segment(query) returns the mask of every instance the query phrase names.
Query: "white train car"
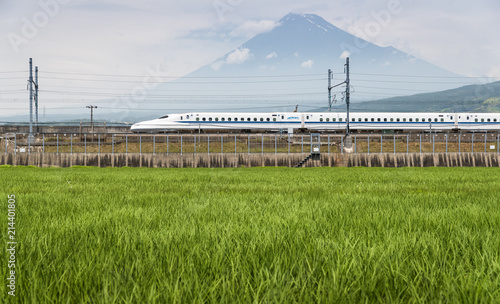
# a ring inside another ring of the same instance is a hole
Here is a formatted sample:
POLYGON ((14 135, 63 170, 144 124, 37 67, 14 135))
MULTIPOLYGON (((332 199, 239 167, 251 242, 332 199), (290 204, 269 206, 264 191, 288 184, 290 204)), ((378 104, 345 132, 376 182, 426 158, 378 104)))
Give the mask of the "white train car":
MULTIPOLYGON (((325 131, 346 130, 347 118, 346 113, 340 112, 308 113, 285 112, 281 113, 275 113, 190 113, 166 115, 158 119, 136 123, 131 127, 131 131, 138 133, 148 133, 193 130, 230 130, 253 131, 275 131, 284 130, 292 133, 296 130, 325 131)), ((372 113, 350 113, 350 130, 430 130, 443 131, 450 130, 460 130, 481 131, 500 130, 500 113, 372 113)))

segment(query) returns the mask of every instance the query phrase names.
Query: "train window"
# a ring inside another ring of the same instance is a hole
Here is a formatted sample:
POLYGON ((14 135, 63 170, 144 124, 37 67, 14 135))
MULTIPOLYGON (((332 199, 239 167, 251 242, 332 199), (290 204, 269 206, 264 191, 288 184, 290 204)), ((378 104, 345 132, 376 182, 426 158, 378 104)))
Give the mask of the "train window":
POLYGON ((159 118, 161 119, 165 119, 169 117, 167 114, 166 116, 163 116, 159 118))
POLYGON ((363 120, 360 118, 358 118, 358 121, 361 122, 363 120))
POLYGON ((209 121, 212 121, 212 118, 210 116, 209 121))
POLYGON ((264 119, 262 118, 260 118, 261 123, 264 119))
POLYGON ((182 117, 181 115, 180 120, 183 120, 183 116, 182 117))
POLYGON ((268 118, 265 120, 269 122, 270 120, 270 118, 268 118))
POLYGON ((384 122, 387 122, 387 118, 384 118, 384 122))
POLYGON ((368 122, 368 118, 365 118, 365 122, 368 122))
POLYGON ((202 118, 202 121, 206 121, 206 118, 202 118))
POLYGON ((284 118, 284 116, 281 116, 282 121, 284 118))
POLYGON ((335 122, 336 122, 336 118, 333 118, 332 121, 335 122))
POLYGON ((238 121, 238 118, 234 118, 234 121, 238 121))
POLYGON ((320 118, 320 122, 323 122, 323 118, 320 118))
POLYGON ((444 122, 444 118, 441 118, 441 122, 444 122))
POLYGON ((392 122, 395 120, 392 118, 389 120, 392 122))
POLYGON ((276 122, 278 120, 275 118, 273 118, 273 121, 276 122))
POLYGON ((450 116, 450 120, 453 120, 453 116, 450 116))
POLYGON ((410 117, 409 122, 413 122, 413 119, 411 118, 410 117))
POLYGON ((341 118, 340 117, 339 122, 342 122, 344 120, 341 118))
POLYGON ((225 118, 221 118, 221 121, 225 121, 225 118))
POLYGON ((352 118, 352 122, 355 122, 355 118, 352 118))
POLYGON ((331 120, 328 118, 326 118, 326 121, 329 122, 331 120))
POLYGON ((257 121, 257 118, 252 119, 255 121, 257 121))
POLYGON ((475 122, 478 122, 478 119, 476 117, 475 122))
POLYGON ((481 122, 484 122, 484 117, 482 120, 481 118, 481 122))
POLYGON ((437 122, 439 120, 436 118, 435 117, 434 122, 437 122))
POLYGON ((371 118, 371 122, 374 122, 376 120, 373 118, 371 118))
POLYGON ((467 116, 467 120, 469 120, 469 118, 471 117, 467 116))
POLYGON ((433 120, 430 118, 429 117, 428 122, 431 122, 433 120))
POLYGON ((491 119, 487 119, 487 122, 491 122, 491 119))
POLYGON ((403 122, 406 122, 406 118, 403 118, 403 122))
POLYGON ((309 120, 311 118, 308 116, 306 116, 306 119, 309 120))
POLYGON ((419 122, 419 119, 417 118, 414 120, 417 122, 419 122))
POLYGON ((216 116, 215 121, 219 121, 219 117, 218 119, 216 116))
POLYGON ((228 118, 228 121, 232 121, 232 119, 230 118, 228 118))
POLYGON ((400 118, 397 118, 396 121, 399 122, 400 122, 400 118))
POLYGON ((381 122, 381 118, 377 118, 377 121, 380 122, 381 122))
POLYGON ((251 121, 251 119, 249 118, 247 118, 247 121, 251 121))
POLYGON ((196 121, 200 121, 200 117, 199 119, 197 116, 196 121))

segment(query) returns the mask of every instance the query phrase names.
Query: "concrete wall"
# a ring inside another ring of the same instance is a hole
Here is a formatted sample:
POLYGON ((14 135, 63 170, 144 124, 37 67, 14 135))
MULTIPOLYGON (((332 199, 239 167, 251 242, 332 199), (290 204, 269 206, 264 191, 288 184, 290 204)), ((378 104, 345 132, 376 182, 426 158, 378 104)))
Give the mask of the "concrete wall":
MULTIPOLYGON (((195 168, 256 167, 268 166, 293 167, 302 161, 308 154, 209 154, 169 154, 126 154, 122 153, 108 154, 75 154, 63 153, 58 154, 42 153, 8 153, 0 155, 0 165, 51 167, 90 166, 101 167, 121 167, 125 166, 134 167, 177 168, 191 167, 195 168)), ((310 160, 303 167, 353 167, 357 166, 372 167, 500 167, 500 155, 495 153, 474 153, 422 154, 415 153, 411 154, 341 154, 321 155, 320 160, 310 160)))

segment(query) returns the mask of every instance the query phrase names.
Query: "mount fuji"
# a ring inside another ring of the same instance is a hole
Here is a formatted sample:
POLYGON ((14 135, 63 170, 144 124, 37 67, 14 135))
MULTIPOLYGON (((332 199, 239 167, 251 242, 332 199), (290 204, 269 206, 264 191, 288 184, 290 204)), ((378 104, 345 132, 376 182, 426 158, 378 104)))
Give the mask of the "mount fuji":
MULTIPOLYGON (((230 52, 184 77, 158 86, 150 91, 142 106, 146 108, 165 109, 165 112, 202 111, 291 111, 299 104, 299 110, 306 111, 327 106, 328 69, 332 69, 334 73, 333 85, 345 81, 344 66, 346 57, 350 56, 351 83, 352 89, 351 102, 357 102, 450 89, 471 83, 470 79, 453 73, 392 47, 381 47, 343 31, 317 15, 309 14, 289 14, 279 21, 272 30, 257 35, 230 52)), ((334 92, 340 104, 343 88, 338 87, 334 92)))

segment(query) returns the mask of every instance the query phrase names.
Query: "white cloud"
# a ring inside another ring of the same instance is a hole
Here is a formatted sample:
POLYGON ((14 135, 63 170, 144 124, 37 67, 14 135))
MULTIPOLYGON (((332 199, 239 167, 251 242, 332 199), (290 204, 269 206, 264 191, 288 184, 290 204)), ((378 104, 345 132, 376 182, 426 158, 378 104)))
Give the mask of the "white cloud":
POLYGON ((346 51, 344 51, 340 56, 339 58, 344 59, 345 59, 350 56, 350 52, 346 51))
POLYGON ((314 61, 313 60, 309 60, 304 62, 301 64, 302 69, 303 68, 311 69, 314 63, 314 61))
POLYGON ((269 54, 266 56, 266 59, 270 59, 277 58, 278 56, 276 52, 273 52, 269 54))
POLYGON ((221 67, 225 64, 241 64, 251 59, 252 55, 249 48, 239 48, 228 54, 225 60, 220 60, 215 62, 211 64, 211 68, 216 71, 220 70, 221 67))
POLYGON ((259 21, 250 21, 246 22, 239 26, 234 30, 230 34, 230 36, 235 37, 252 37, 259 34, 269 32, 279 25, 276 21, 268 20, 263 20, 259 21))
POLYGON ((227 56, 226 63, 227 64, 241 64, 245 62, 250 59, 251 55, 250 50, 247 48, 241 48, 235 50, 227 56))
POLYGON ((216 71, 220 70, 220 68, 224 65, 224 61, 217 61, 211 64, 211 68, 216 71))

